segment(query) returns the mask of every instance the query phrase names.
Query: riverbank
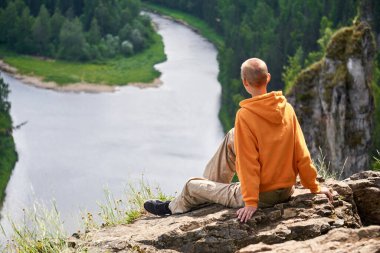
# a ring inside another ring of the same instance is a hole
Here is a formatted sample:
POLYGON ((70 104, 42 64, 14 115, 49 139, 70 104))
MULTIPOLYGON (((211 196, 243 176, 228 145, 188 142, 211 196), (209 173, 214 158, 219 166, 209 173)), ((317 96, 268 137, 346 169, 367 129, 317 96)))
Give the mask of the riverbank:
MULTIPOLYGON (((213 44, 217 48, 218 52, 218 56, 219 72, 220 72, 222 68, 220 54, 224 51, 225 43, 223 37, 220 35, 204 21, 199 18, 177 10, 150 3, 143 2, 143 8, 151 12, 153 12, 163 16, 188 27, 205 38, 213 44)), ((233 125, 229 116, 228 107, 222 102, 220 110, 218 114, 219 119, 222 124, 225 133, 229 131, 233 126, 233 125)), ((221 74, 219 73, 218 76, 219 83, 221 84, 223 90, 225 88, 221 79, 221 74)))
POLYGON ((160 72, 155 69, 154 65, 166 60, 166 56, 164 52, 164 47, 161 35, 155 34, 153 45, 149 48, 140 53, 127 58, 120 56, 114 59, 106 60, 102 62, 92 62, 86 63, 70 62, 59 60, 47 59, 17 54, 0 47, 0 56, 1 60, 0 65, 1 70, 10 74, 23 82, 39 88, 50 89, 58 91, 83 92, 113 92, 120 86, 132 85, 140 88, 153 87, 158 87, 161 83, 159 79, 160 72))
MULTIPOLYGON (((17 69, 4 62, 3 60, 0 60, 0 69, 15 78, 19 80, 23 83, 39 88, 48 89, 61 92, 83 92, 92 93, 109 92, 113 92, 117 90, 118 86, 83 82, 61 85, 57 84, 56 82, 50 81, 46 81, 41 77, 35 76, 31 76, 19 74, 17 69)), ((155 78, 152 82, 148 83, 138 82, 132 83, 128 83, 127 86, 134 86, 140 88, 159 87, 162 83, 159 78, 155 78)))
POLYGON ((223 38, 210 27, 207 23, 200 19, 196 17, 174 9, 171 9, 161 6, 150 3, 144 2, 143 4, 143 8, 149 11, 156 13, 188 27, 202 36, 212 43, 219 50, 224 47, 224 42, 223 38))

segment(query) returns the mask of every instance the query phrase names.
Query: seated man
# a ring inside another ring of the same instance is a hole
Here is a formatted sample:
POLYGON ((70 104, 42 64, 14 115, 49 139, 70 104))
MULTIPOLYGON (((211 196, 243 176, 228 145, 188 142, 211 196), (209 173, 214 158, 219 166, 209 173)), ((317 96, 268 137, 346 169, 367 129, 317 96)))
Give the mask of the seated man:
POLYGON ((189 211, 193 208, 206 203, 218 203, 227 207, 238 208, 237 215, 240 221, 245 222, 250 219, 258 207, 268 207, 289 200, 294 190, 297 175, 299 175, 303 186, 313 193, 324 193, 331 200, 332 196, 328 189, 322 188, 316 180, 317 172, 313 164, 301 129, 293 108, 286 100, 281 91, 267 93, 267 86, 271 78, 265 62, 257 58, 250 58, 241 65, 241 76, 243 85, 252 98, 246 99, 240 102, 240 108, 236 115, 235 128, 229 131, 217 152, 206 167, 203 178, 192 178, 186 184, 181 194, 171 201, 162 202, 157 200, 150 200, 144 203, 144 207, 148 212, 158 215, 177 214, 189 211), (236 171, 241 183, 230 183, 236 171))

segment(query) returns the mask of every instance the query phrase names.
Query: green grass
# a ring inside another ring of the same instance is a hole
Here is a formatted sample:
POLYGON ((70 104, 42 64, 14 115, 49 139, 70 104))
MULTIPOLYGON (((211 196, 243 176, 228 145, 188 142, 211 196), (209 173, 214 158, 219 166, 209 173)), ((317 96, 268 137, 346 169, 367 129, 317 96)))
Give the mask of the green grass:
MULTIPOLYGON (((159 187, 153 188, 142 178, 138 184, 129 184, 124 193, 124 198, 116 199, 111 192, 107 189, 104 190, 106 201, 103 203, 97 203, 101 210, 98 214, 102 222, 100 227, 109 226, 113 226, 123 224, 129 224, 146 212, 143 207, 144 202, 150 199, 158 199, 162 201, 170 200, 174 197, 163 194, 163 193, 159 187)), ((95 222, 91 213, 87 213, 87 216, 81 216, 85 221, 85 230, 99 227, 99 225, 95 222)))
MULTIPOLYGON (((6 243, 0 249, 3 252, 20 252, 43 253, 67 252, 68 244, 67 242, 68 234, 63 227, 64 223, 61 218, 54 200, 50 206, 44 204, 36 200, 32 207, 23 209, 24 215, 21 221, 16 222, 9 216, 7 217, 12 227, 12 231, 7 235, 3 228, 3 235, 6 239, 1 241, 6 243)), ((100 225, 98 219, 94 218, 93 214, 88 212, 82 215, 82 226, 84 229, 84 233, 99 229, 99 228, 131 223, 145 213, 143 206, 144 202, 149 199, 171 200, 174 197, 164 195, 159 187, 153 188, 142 178, 137 184, 129 184, 122 198, 115 198, 109 190, 105 189, 105 201, 98 204, 100 210, 97 217, 100 218, 100 225)), ((73 252, 87 252, 85 247, 78 245, 73 252)))
POLYGON ((372 169, 375 171, 380 171, 380 154, 379 150, 375 151, 377 152, 377 155, 375 156, 373 156, 374 162, 373 160, 372 169))
POLYGON ((148 83, 160 76, 159 72, 153 68, 154 65, 165 60, 164 47, 161 36, 155 33, 153 45, 142 52, 127 58, 120 56, 114 59, 106 60, 100 63, 90 62, 83 63, 77 62, 70 62, 59 60, 43 60, 35 57, 17 54, 0 48, 0 56, 5 62, 14 67, 23 75, 30 75, 42 77, 44 81, 53 81, 60 85, 82 82, 97 84, 116 85, 125 85, 136 82, 148 83))
MULTIPOLYGON (((23 209, 23 218, 21 222, 17 223, 10 217, 7 217, 11 225, 13 233, 3 246, 3 252, 19 252, 42 253, 49 253, 62 252, 63 249, 67 248, 67 244, 66 239, 69 237, 63 227, 63 223, 61 220, 60 215, 56 207, 55 202, 53 202, 51 207, 48 207, 44 204, 36 201, 31 208, 23 209)), ((3 235, 7 236, 3 228, 3 235)))
POLYGON ((324 179, 328 179, 330 178, 336 180, 340 180, 342 176, 347 159, 345 161, 343 165, 339 171, 332 171, 330 167, 330 162, 328 161, 327 163, 326 159, 326 155, 324 155, 322 150, 319 146, 319 153, 316 161, 312 161, 315 166, 317 170, 319 176, 320 176, 324 179))
POLYGON ((183 22, 190 26, 194 29, 200 34, 212 43, 219 49, 224 48, 224 41, 222 37, 218 34, 205 22, 198 18, 180 11, 164 7, 154 4, 144 2, 143 5, 144 8, 150 11, 156 12, 163 15, 168 16, 172 18, 183 22))

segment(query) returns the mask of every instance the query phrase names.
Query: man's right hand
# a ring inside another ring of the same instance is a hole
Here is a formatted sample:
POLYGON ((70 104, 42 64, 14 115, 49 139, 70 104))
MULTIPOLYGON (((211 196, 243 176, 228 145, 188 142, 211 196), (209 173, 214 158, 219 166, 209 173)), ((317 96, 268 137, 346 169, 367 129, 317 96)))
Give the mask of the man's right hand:
POLYGON ((257 208, 255 207, 250 206, 246 206, 237 210, 238 220, 239 220, 244 223, 246 223, 250 218, 251 220, 252 215, 256 212, 257 208))
POLYGON ((331 202, 333 201, 333 197, 332 190, 326 187, 321 187, 320 193, 319 191, 318 194, 325 194, 326 196, 329 200, 331 202))

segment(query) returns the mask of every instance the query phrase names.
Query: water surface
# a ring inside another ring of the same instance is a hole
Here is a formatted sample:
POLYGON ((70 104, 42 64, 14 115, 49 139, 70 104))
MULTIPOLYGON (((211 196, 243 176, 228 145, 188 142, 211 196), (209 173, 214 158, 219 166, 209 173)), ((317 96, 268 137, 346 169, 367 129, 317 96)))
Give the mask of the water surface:
POLYGON ((96 202, 104 199, 103 189, 106 185, 116 196, 120 196, 128 182, 139 180, 143 173, 146 180, 152 184, 158 184, 167 195, 180 190, 188 177, 201 176, 204 166, 217 147, 223 135, 222 128, 217 117, 220 104, 221 89, 217 80, 218 68, 216 57, 216 49, 207 41, 186 27, 169 20, 153 15, 153 20, 158 26, 158 32, 163 36, 167 61, 156 66, 161 73, 162 87, 142 89, 134 87, 124 87, 114 93, 89 94, 85 93, 63 93, 35 88, 21 83, 5 74, 1 74, 10 87, 11 114, 15 125, 27 120, 29 122, 14 133, 19 159, 7 188, 2 215, 9 213, 15 217, 36 198, 47 202, 54 199, 69 231, 73 231, 78 228, 79 210, 88 210, 95 213, 99 209, 96 202))

